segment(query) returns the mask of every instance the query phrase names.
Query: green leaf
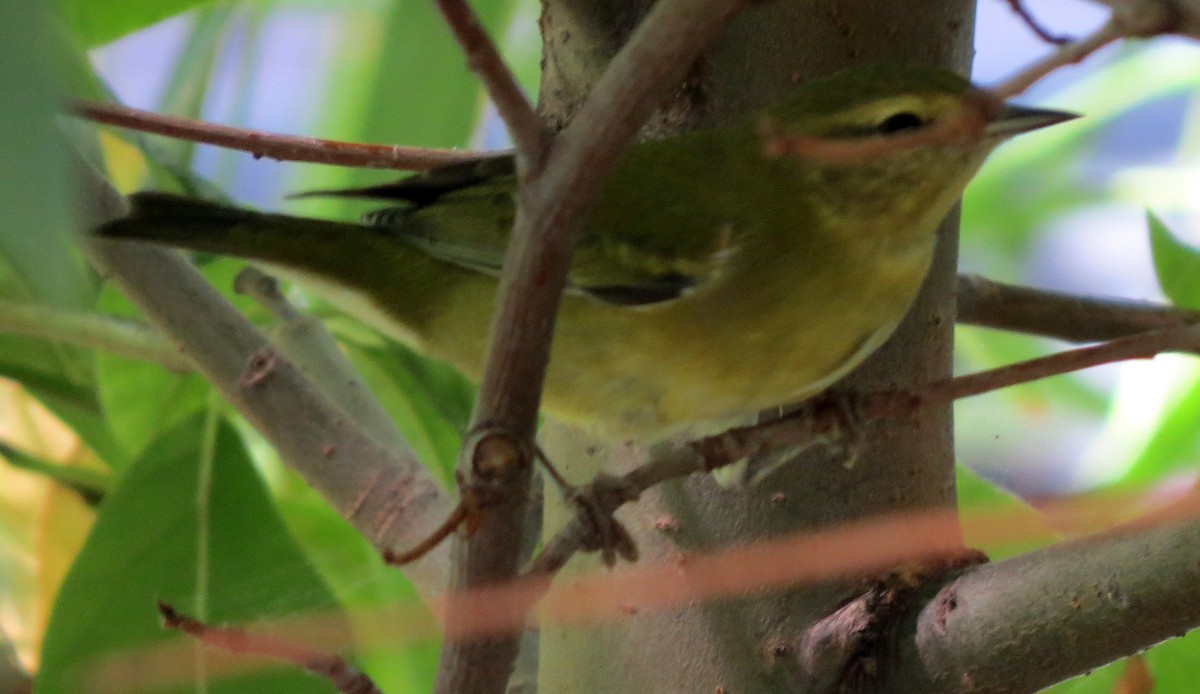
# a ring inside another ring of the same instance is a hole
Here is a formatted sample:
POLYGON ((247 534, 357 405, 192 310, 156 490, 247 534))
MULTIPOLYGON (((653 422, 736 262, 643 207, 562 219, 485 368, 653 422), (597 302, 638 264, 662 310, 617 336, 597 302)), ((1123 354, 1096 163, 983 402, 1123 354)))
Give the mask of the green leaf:
POLYGON ((0 83, 5 89, 0 105, 0 160, 6 163, 0 170, 0 255, 7 261, 29 296, 61 308, 89 308, 95 292, 92 274, 73 245, 72 197, 69 176, 70 141, 56 125, 56 116, 60 110, 59 61, 47 6, 43 1, 0 2, 0 43, 4 48, 4 59, 0 61, 0 83))
MULTIPOLYGON (((190 647, 184 635, 162 629, 154 605, 159 599, 194 617, 215 624, 244 624, 305 612, 334 610, 336 603, 287 532, 234 430, 224 422, 211 427, 203 417, 194 417, 155 442, 129 469, 101 508, 96 524, 56 598, 44 643, 36 690, 50 694, 88 691, 84 685, 103 685, 110 691, 140 691, 136 681, 170 666, 154 659, 151 647, 175 646, 187 654, 183 666, 173 668, 175 691, 196 691, 193 676, 199 659, 211 663, 207 692, 226 694, 269 692, 332 692, 330 684, 293 668, 262 664, 239 677, 223 677, 212 666, 213 652, 190 647), (131 679, 116 681, 117 673, 131 679)), ((343 623, 337 619, 331 633, 344 634, 343 623)))
MULTIPOLYGON (((211 387, 196 373, 173 373, 156 364, 144 362, 105 352, 96 352, 96 371, 99 399, 113 435, 132 456, 136 456, 165 431, 194 415, 208 404, 211 387)), ((116 315, 133 315, 134 311, 126 299, 112 286, 105 288, 99 303, 101 310, 116 315)))
POLYGON ((1067 680, 1045 690, 1041 694, 1112 694, 1116 689, 1116 685, 1127 665, 1123 659, 1109 664, 1081 676, 1067 680))
POLYGON ((1160 644, 1145 653, 1146 663, 1155 681, 1155 691, 1165 693, 1194 691, 1196 682, 1196 665, 1200 660, 1200 632, 1194 630, 1185 635, 1160 644))
POLYGON ((397 344, 391 343, 381 347, 346 345, 347 355, 363 380, 383 405, 419 459, 449 484, 473 400, 474 389, 462 377, 445 365, 418 356, 397 344))
MULTIPOLYGON (((1154 429, 1139 454, 1119 481, 1123 485, 1143 487, 1162 480, 1173 473, 1184 472, 1194 472, 1198 443, 1196 435, 1196 422, 1200 420, 1200 381, 1193 378, 1184 392, 1168 404, 1157 418, 1154 429)), ((1144 403, 1138 403, 1138 407, 1145 408, 1144 403)))
MULTIPOLYGON (((129 460, 124 448, 113 439, 97 396, 91 354, 83 349, 71 349, 47 340, 24 336, 0 334, 0 376, 17 382, 71 428, 95 452, 116 470, 122 468, 129 460)), ((0 266, 0 296, 12 296, 19 293, 5 274, 5 269, 0 266)))
POLYGON ((11 335, 0 335, 0 376, 17 382, 30 389, 35 389, 81 409, 96 405, 96 399, 90 385, 67 371, 55 353, 51 342, 37 338, 11 335))
MULTIPOLYGON (((347 42, 340 62, 334 65, 328 83, 332 86, 324 102, 329 110, 321 119, 323 137, 353 141, 441 147, 468 146, 482 115, 486 95, 433 3, 426 0, 395 0, 382 20, 375 14, 354 15, 344 31, 357 38, 347 42)), ((304 173, 298 180, 297 190, 334 188, 362 185, 395 175, 325 167, 297 167, 304 173)), ((472 4, 483 24, 493 37, 502 38, 518 0, 490 0, 472 4)), ((310 200, 299 202, 297 209, 320 216, 353 218, 358 207, 344 200, 310 200)))
POLYGON ((1147 210, 1147 220, 1151 247, 1157 279, 1163 292, 1176 306, 1189 309, 1200 309, 1200 250, 1186 244, 1178 239, 1155 214, 1147 210))
MULTIPOLYGON (((379 615, 396 606, 420 604, 420 598, 404 575, 381 561, 377 550, 297 475, 289 472, 279 486, 280 510, 292 531, 306 549, 320 574, 362 631, 364 645, 376 640, 379 645, 359 651, 357 663, 384 692, 432 692, 440 647, 436 640, 414 641, 390 638, 380 633, 379 615)), ((405 625, 388 624, 385 629, 401 635, 405 625)))
POLYGON ((70 29, 86 46, 91 47, 106 43, 193 8, 210 2, 212 0, 58 0, 59 11, 70 29))

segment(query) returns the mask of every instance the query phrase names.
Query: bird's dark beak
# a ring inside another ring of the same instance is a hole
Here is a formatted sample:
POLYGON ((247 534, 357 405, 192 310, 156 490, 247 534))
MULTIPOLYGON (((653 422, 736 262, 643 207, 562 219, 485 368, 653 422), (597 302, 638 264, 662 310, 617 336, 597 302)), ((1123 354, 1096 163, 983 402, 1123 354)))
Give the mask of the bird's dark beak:
POLYGON ((1027 107, 1010 104, 1005 104, 993 120, 985 126, 984 131, 987 136, 1005 138, 1079 118, 1080 114, 1054 110, 1027 107))

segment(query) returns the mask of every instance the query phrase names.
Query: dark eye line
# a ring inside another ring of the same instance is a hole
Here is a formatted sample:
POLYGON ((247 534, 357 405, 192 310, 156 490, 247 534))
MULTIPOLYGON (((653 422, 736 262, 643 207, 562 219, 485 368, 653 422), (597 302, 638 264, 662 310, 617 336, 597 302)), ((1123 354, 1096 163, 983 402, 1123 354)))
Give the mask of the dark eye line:
POLYGON ((886 135, 908 130, 924 127, 927 123, 922 117, 912 112, 906 111, 902 111, 891 115, 879 123, 876 129, 880 133, 886 135))

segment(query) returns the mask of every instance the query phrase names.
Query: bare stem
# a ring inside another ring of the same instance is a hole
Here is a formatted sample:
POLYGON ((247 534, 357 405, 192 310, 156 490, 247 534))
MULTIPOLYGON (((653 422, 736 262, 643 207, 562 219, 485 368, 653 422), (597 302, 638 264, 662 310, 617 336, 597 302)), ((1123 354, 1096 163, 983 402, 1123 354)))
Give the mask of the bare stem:
POLYGON ((998 98, 1007 99, 1022 93, 1036 82, 1055 70, 1067 64, 1079 63, 1094 52, 1124 36, 1117 24, 1110 20, 1094 33, 1078 41, 1062 45, 1059 49, 1015 75, 991 90, 998 98))
MULTIPOLYGON (((1104 344, 1067 351, 999 368, 946 380, 915 393, 885 392, 865 395, 854 402, 857 417, 863 423, 887 417, 903 416, 921 408, 1103 364, 1130 359, 1150 358, 1165 351, 1200 353, 1200 327, 1188 327, 1153 332, 1118 339, 1104 344)), ((620 486, 624 495, 601 494, 596 496, 610 513, 656 484, 698 472, 705 472, 786 446, 810 445, 837 432, 843 418, 843 406, 831 398, 770 423, 738 428, 696 441, 651 460, 621 477, 617 483, 605 482, 606 486, 620 486)), ((547 577, 562 567, 572 554, 585 545, 588 529, 578 520, 574 520, 546 542, 542 552, 531 564, 526 576, 547 577)))
POLYGON ((974 374, 960 376, 943 383, 932 386, 920 397, 937 401, 955 400, 1041 379, 1110 363, 1135 359, 1148 359, 1165 352, 1200 353, 1200 327, 1188 326, 1183 328, 1155 331, 1121 338, 1097 345, 1070 350, 974 374))
POLYGON ((293 161, 372 168, 419 171, 475 159, 485 156, 485 152, 443 150, 427 148, 363 144, 285 135, 221 125, 198 120, 156 113, 108 103, 78 100, 71 105, 74 114, 91 121, 128 129, 249 152, 256 158, 266 157, 280 161, 293 161))
POLYGON ((1027 26, 1032 31, 1044 41, 1056 45, 1062 45, 1070 42, 1070 39, 1066 37, 1052 34, 1048 31, 1031 15, 1021 0, 1007 0, 1010 7, 1027 26))
POLYGON ((960 275, 958 279, 957 318, 958 323, 1038 335, 1074 342, 1088 342, 1109 340, 1149 331, 1173 329, 1200 323, 1200 312, 1140 301, 1086 297, 996 282, 977 275, 960 275))
POLYGON ((1058 50, 1012 77, 992 90, 997 97, 1005 100, 1023 92, 1043 77, 1062 66, 1080 62, 1099 49, 1121 38, 1141 38, 1173 32, 1182 32, 1194 36, 1200 33, 1200 10, 1195 2, 1182 2, 1178 0, 1097 0, 1113 9, 1110 18, 1102 27, 1083 39, 1062 45, 1058 50))
POLYGON ((539 117, 522 91, 515 77, 507 66, 466 0, 437 0, 438 7, 454 34, 471 68, 479 77, 488 92, 516 145, 519 160, 526 162, 540 162, 548 144, 548 135, 539 117))
POLYGON ((235 627, 214 627, 179 612, 170 605, 160 601, 157 606, 165 628, 180 630, 208 647, 236 654, 261 656, 286 662, 301 667, 330 682, 338 692, 345 694, 382 694, 378 688, 367 675, 356 670, 337 654, 323 651, 301 644, 235 627))

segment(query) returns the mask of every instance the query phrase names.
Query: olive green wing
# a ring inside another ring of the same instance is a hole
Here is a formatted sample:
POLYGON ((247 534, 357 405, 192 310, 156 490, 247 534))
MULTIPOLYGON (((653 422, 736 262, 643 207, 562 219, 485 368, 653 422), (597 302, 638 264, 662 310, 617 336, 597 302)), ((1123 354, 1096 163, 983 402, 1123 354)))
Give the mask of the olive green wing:
MULTIPOLYGON (((640 306, 675 300, 715 276, 733 248, 728 225, 714 224, 709 228, 697 228, 695 207, 686 201, 696 195, 695 184, 675 185, 676 191, 661 182, 648 189, 637 181, 644 176, 655 179, 653 152, 640 144, 617 171, 584 230, 571 265, 568 291, 617 305, 640 306)), ((362 220, 369 225, 397 230, 404 240, 436 258, 483 273, 499 275, 515 215, 516 174, 513 157, 506 155, 440 168, 390 184, 346 191, 326 191, 319 193, 398 201, 402 204, 370 212, 362 220)))

